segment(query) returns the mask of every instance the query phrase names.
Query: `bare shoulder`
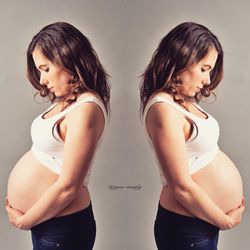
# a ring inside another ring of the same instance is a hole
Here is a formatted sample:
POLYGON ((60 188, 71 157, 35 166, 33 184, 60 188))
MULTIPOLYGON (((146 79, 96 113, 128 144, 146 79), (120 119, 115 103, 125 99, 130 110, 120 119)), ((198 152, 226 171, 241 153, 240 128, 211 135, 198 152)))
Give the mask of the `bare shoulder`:
MULTIPOLYGON (((185 123, 185 119, 182 113, 180 113, 177 109, 165 102, 160 101, 156 101, 151 105, 147 112, 145 119, 145 125, 151 139, 153 135, 158 134, 166 133, 171 134, 175 129, 180 128, 178 129, 183 129, 185 123)), ((156 97, 162 97, 169 100, 173 101, 173 99, 169 94, 160 92, 162 93, 158 93, 150 98, 149 101, 156 97)))
POLYGON ((171 101, 173 101, 173 97, 169 94, 165 92, 161 91, 162 92, 158 92, 152 95, 149 100, 150 100, 157 97, 161 97, 167 99, 171 101))
POLYGON ((185 121, 183 115, 174 108, 167 104, 162 102, 159 102, 152 105, 147 114, 145 122, 146 124, 147 129, 156 129, 160 128, 177 126, 182 126, 183 128, 185 121))
MULTIPOLYGON (((79 105, 68 113, 65 118, 66 124, 67 127, 71 124, 75 123, 90 124, 87 126, 93 126, 102 127, 103 129, 105 122, 105 118, 102 110, 98 104, 96 102, 88 101, 89 102, 84 102, 79 105)), ((94 97, 98 99, 101 103, 102 102, 100 97, 96 94, 91 92, 85 92, 78 97, 77 101, 80 101, 90 97, 94 97)))
MULTIPOLYGON (((151 124, 158 124, 171 123, 180 121, 184 122, 184 118, 183 116, 177 109, 165 102, 159 101, 156 100, 150 107, 147 112, 145 121, 148 126, 149 122, 151 124)), ((150 97, 149 102, 155 98, 160 97, 173 101, 173 97, 167 93, 163 92, 158 92, 160 93, 155 94, 150 97)))
POLYGON ((96 93, 88 91, 87 91, 83 93, 78 96, 77 101, 80 101, 90 97, 98 98, 97 99, 102 102, 102 100, 100 96, 96 93))

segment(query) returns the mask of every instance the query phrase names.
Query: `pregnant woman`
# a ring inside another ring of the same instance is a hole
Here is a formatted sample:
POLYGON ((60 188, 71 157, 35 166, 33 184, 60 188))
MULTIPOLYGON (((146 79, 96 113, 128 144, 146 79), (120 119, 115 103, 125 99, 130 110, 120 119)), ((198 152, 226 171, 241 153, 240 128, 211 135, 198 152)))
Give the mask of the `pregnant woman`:
POLYGON ((204 26, 190 22, 186 22, 177 26, 164 37, 160 43, 143 75, 141 94, 142 114, 149 141, 155 152, 159 167, 163 187, 160 197, 157 216, 155 222, 155 238, 158 249, 163 250, 186 250, 190 249, 209 250, 217 250, 219 230, 231 229, 240 223, 244 207, 242 180, 237 169, 231 160, 218 148, 219 127, 217 121, 198 105, 199 101, 209 96, 222 79, 223 73, 223 50, 216 36, 204 26))
POLYGON ((109 104, 109 87, 106 74, 95 52, 87 38, 78 29, 67 23, 59 22, 44 27, 38 34, 34 36, 28 48, 27 55, 27 71, 29 80, 41 96, 49 99, 53 104, 33 121, 31 128, 31 134, 33 143, 32 147, 17 163, 10 175, 8 185, 8 192, 6 202, 6 209, 11 223, 18 228, 27 230, 31 229, 34 250, 56 249, 73 250, 88 250, 93 248, 96 232, 96 227, 87 186, 89 181, 91 167, 95 153, 101 142, 107 119, 107 112, 109 104))

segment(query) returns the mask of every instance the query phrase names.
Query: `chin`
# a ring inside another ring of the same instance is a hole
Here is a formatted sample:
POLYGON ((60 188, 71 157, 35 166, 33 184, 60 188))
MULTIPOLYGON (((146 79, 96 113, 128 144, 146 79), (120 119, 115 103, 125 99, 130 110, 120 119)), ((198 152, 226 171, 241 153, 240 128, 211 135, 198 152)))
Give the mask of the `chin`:
POLYGON ((190 93, 190 97, 195 97, 197 94, 198 93, 194 91, 191 95, 190 93))
POLYGON ((188 98, 194 98, 195 97, 197 93, 196 92, 194 93, 190 93, 183 95, 186 96, 188 98))
POLYGON ((70 96, 70 94, 68 93, 57 93, 59 92, 55 93, 54 91, 54 95, 58 98, 64 98, 65 97, 66 98, 70 96))
POLYGON ((54 92, 54 95, 57 97, 61 97, 65 95, 60 94, 62 93, 54 92))

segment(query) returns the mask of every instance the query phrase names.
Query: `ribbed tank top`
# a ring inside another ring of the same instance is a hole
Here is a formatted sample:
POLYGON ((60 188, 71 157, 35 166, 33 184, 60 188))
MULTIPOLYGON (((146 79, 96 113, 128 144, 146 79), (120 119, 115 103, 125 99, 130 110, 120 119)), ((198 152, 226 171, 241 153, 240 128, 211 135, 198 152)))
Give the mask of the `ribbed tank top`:
MULTIPOLYGON (((57 125, 58 121, 67 115, 71 111, 79 106, 84 103, 91 102, 96 103, 101 109, 103 113, 105 121, 104 129, 100 138, 98 142, 97 149, 101 143, 104 132, 106 126, 107 118, 107 113, 103 103, 97 98, 93 96, 89 96, 74 103, 66 109, 59 113, 53 116, 48 118, 44 118, 44 114, 48 112, 54 108, 58 104, 56 103, 50 106, 47 110, 37 117, 34 120, 31 126, 31 136, 33 144, 31 150, 34 155, 43 165, 51 170, 60 176, 63 156, 64 146, 64 141, 60 137, 58 133, 57 125)), ((90 176, 91 169, 94 161, 94 156, 89 167, 86 177, 84 178, 83 185, 86 186, 88 185, 90 176)))
MULTIPOLYGON (((147 103, 143 113, 143 122, 151 148, 153 149, 153 145, 151 140, 147 132, 145 122, 147 113, 150 108, 153 104, 161 102, 171 106, 180 112, 186 117, 193 122, 193 128, 192 133, 190 137, 186 142, 187 162, 188 160, 189 172, 191 176, 193 174, 204 167, 215 158, 216 155, 219 150, 218 144, 219 134, 219 126, 217 121, 209 114, 202 109, 198 104, 194 103, 193 104, 208 117, 205 119, 197 116, 188 111, 183 108, 178 104, 172 100, 160 96, 156 96, 151 99, 147 103)), ((162 168, 156 156, 157 164, 159 169, 161 180, 163 186, 167 186, 167 182, 162 170, 162 168)))

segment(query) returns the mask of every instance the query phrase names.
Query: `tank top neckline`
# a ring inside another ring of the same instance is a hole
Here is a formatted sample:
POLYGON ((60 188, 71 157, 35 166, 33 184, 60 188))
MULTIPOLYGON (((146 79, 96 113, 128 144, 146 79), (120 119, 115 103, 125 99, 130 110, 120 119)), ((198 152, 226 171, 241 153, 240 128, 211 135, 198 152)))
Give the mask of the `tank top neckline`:
POLYGON ((55 106, 59 104, 60 103, 55 103, 53 104, 44 112, 40 115, 40 116, 42 120, 49 120, 55 117, 63 112, 65 110, 63 110, 58 113, 53 115, 54 116, 49 117, 45 118, 47 117, 43 117, 50 112, 55 106))
MULTIPOLYGON (((206 116, 205 118, 199 117, 198 115, 194 114, 191 112, 187 110, 177 103, 176 102, 165 97, 155 95, 151 100, 149 100, 148 104, 152 101, 154 103, 156 99, 165 101, 175 106, 179 111, 188 114, 186 115, 190 115, 195 118, 200 120, 205 121, 209 120, 211 117, 208 113, 203 110, 197 103, 193 102, 192 103, 200 112, 206 116)), ((149 105, 149 109, 150 107, 152 105, 149 105)))
POLYGON ((57 118, 58 116, 63 115, 63 114, 68 112, 69 111, 76 105, 86 102, 90 100, 94 100, 92 99, 98 100, 98 102, 102 104, 101 100, 95 96, 88 96, 88 97, 81 99, 75 102, 67 108, 57 113, 52 116, 47 118, 45 117, 44 116, 50 112, 55 106, 59 104, 59 102, 57 102, 53 104, 44 112, 40 115, 40 118, 45 121, 48 120, 53 120, 53 118, 57 118))

